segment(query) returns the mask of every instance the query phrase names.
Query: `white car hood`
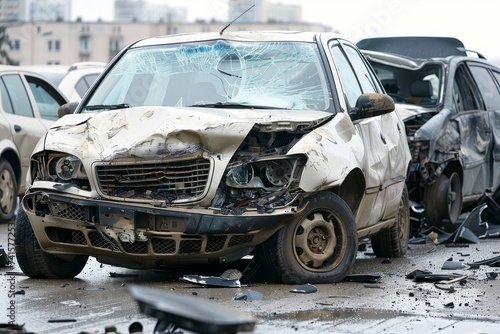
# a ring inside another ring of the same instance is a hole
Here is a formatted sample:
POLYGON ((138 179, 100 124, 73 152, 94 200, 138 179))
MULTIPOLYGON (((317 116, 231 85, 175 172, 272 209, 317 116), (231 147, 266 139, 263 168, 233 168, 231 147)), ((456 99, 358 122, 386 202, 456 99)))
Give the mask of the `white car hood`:
POLYGON ((232 155, 252 128, 257 127, 265 131, 294 130, 298 127, 310 128, 330 117, 330 113, 317 111, 289 110, 188 108, 162 107, 137 107, 94 113, 72 114, 63 117, 52 126, 47 135, 45 145, 45 150, 55 150, 73 154, 82 159, 98 159, 102 161, 109 161, 119 158, 133 157, 142 158, 191 155, 196 152, 223 153, 232 155))

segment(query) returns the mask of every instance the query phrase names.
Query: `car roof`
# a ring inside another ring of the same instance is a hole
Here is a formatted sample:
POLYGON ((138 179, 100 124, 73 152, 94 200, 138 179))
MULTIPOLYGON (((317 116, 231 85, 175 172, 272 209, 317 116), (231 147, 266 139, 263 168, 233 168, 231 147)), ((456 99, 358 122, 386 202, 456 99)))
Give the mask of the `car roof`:
POLYGON ((400 37, 378 37, 362 39, 356 43, 359 49, 391 53, 417 59, 443 58, 450 56, 468 56, 464 44, 458 39, 451 37, 432 37, 410 36, 402 36, 400 37))
POLYGON ((221 34, 217 32, 187 34, 167 35, 149 38, 141 40, 132 45, 131 47, 139 47, 175 43, 186 43, 207 40, 225 39, 229 40, 246 41, 287 41, 310 42, 314 42, 319 35, 327 34, 334 38, 344 38, 340 35, 335 33, 289 31, 238 31, 236 32, 225 32, 221 34))

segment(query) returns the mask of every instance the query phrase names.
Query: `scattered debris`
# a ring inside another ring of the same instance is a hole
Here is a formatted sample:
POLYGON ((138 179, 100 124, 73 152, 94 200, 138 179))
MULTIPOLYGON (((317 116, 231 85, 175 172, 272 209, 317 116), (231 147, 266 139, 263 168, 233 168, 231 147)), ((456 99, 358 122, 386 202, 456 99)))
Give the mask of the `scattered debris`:
POLYGON ((429 270, 421 268, 418 268, 414 270, 406 275, 406 278, 410 279, 414 279, 417 275, 424 275, 433 274, 429 270))
POLYGON ((393 262, 388 258, 386 258, 382 260, 381 263, 384 264, 388 264, 393 262))
POLYGON ((182 276, 180 279, 191 283, 205 286, 224 287, 238 288, 241 287, 241 283, 239 279, 241 278, 241 274, 238 270, 234 269, 230 269, 225 271, 222 275, 218 277, 214 276, 187 275, 182 276))
POLYGON ((243 331, 248 332, 253 331, 257 320, 252 316, 224 306, 219 304, 209 302, 196 297, 164 292, 137 286, 130 286, 129 290, 132 296, 138 303, 141 312, 158 319, 155 327, 154 332, 162 332, 166 329, 185 329, 190 332, 210 334, 223 333, 235 333, 243 331))
POLYGON ((105 288, 99 287, 81 287, 77 289, 80 290, 95 291, 105 290, 105 288))
POLYGON ((234 298, 234 300, 243 301, 258 301, 263 300, 263 295, 260 293, 256 291, 250 290, 245 291, 247 292, 241 293, 237 293, 234 298))
POLYGON ((465 265, 465 264, 461 262, 454 261, 451 258, 444 262, 444 263, 441 268, 443 270, 453 270, 466 269, 469 267, 465 265))
POLYGON ((450 303, 444 304, 445 309, 446 308, 453 308, 455 307, 454 302, 448 302, 450 303))
POLYGON ((110 272, 110 277, 117 278, 126 278, 133 277, 137 277, 140 275, 134 274, 127 274, 112 272, 110 272))
POLYGON ((51 323, 55 323, 72 322, 77 322, 77 320, 73 318, 56 318, 54 319, 49 319, 48 322, 51 323))
POLYGON ((438 233, 437 233, 433 231, 434 232, 429 233, 428 236, 428 237, 431 241, 431 242, 435 244, 439 242, 438 237, 439 237, 438 233))
POLYGON ((468 263, 468 265, 472 268, 476 268, 480 266, 481 265, 487 265, 491 267, 500 267, 500 256, 496 256, 496 257, 491 258, 474 262, 472 263, 468 263))
POLYGON ((304 284, 299 286, 289 291, 293 293, 298 293, 307 294, 317 292, 317 288, 315 286, 308 283, 306 284, 304 284))
POLYGON ((68 301, 63 301, 59 303, 69 306, 81 306, 80 302, 79 302, 75 300, 66 300, 68 301))
POLYGON ((412 279, 416 282, 433 282, 448 283, 452 283, 466 280, 468 276, 454 273, 450 274, 435 274, 425 269, 418 268, 406 275, 406 278, 412 279))
POLYGON ((363 286, 366 288, 373 288, 384 289, 384 287, 379 284, 364 284, 363 286))
POLYGON ((25 295, 25 293, 26 295, 25 290, 18 290, 17 292, 16 290, 14 294, 17 295, 25 295))
POLYGON ((374 273, 370 274, 351 274, 346 276, 343 280, 344 281, 354 282, 371 283, 376 283, 381 279, 382 275, 383 274, 377 273, 374 273))
POLYGON ((498 274, 495 272, 488 272, 486 273, 487 279, 494 280, 497 278, 498 274))
POLYGON ((2 245, 0 245, 0 266, 8 266, 10 262, 8 257, 2 245))

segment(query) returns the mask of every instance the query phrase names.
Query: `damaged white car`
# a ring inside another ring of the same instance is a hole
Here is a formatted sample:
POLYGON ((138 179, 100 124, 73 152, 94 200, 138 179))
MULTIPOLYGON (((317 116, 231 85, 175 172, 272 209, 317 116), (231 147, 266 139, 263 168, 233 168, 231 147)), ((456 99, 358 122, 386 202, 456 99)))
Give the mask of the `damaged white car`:
POLYGON ((29 186, 16 222, 16 254, 21 270, 30 277, 73 277, 81 272, 89 255, 101 262, 128 268, 151 269, 177 264, 228 263, 250 254, 259 259, 283 282, 337 282, 349 273, 356 258, 358 239, 370 236, 375 254, 382 256, 402 256, 406 251, 409 233, 409 205, 405 181, 410 159, 404 125, 371 68, 355 46, 337 35, 289 32, 236 32, 167 36, 142 40, 123 50, 111 63, 74 112, 61 118, 49 131, 33 152, 28 180, 29 186))

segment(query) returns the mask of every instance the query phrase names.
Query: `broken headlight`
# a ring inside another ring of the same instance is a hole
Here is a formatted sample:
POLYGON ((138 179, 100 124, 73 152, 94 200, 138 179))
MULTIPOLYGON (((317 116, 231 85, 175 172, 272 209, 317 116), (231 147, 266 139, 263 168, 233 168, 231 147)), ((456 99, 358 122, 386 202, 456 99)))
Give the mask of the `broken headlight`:
POLYGON ((248 188, 266 189, 270 190, 273 188, 289 187, 294 181, 298 181, 298 176, 302 168, 304 159, 284 157, 280 159, 276 158, 269 158, 256 161, 241 163, 237 165, 229 167, 226 176, 226 185, 233 188, 248 188))
POLYGON ((34 155, 31 160, 30 171, 31 181, 38 180, 65 183, 71 183, 82 189, 88 190, 90 189, 86 171, 81 161, 78 157, 71 155, 52 152, 51 153, 45 154, 34 155))
POLYGON ((59 179, 67 181, 78 177, 82 170, 85 177, 86 177, 82 164, 80 159, 74 156, 65 156, 55 160, 55 166, 53 167, 56 174, 59 179))

